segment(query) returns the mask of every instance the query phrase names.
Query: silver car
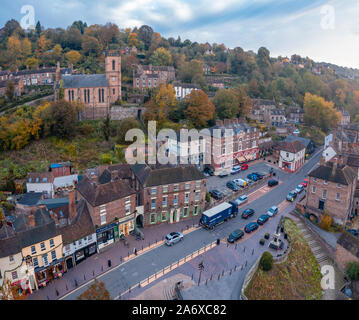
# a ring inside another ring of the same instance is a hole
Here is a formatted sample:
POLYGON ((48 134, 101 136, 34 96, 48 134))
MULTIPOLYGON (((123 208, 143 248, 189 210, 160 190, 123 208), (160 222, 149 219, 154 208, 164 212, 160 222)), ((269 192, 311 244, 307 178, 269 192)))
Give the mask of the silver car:
POLYGON ((170 232, 166 237, 165 244, 169 246, 171 246, 176 243, 183 240, 183 234, 180 232, 170 232))

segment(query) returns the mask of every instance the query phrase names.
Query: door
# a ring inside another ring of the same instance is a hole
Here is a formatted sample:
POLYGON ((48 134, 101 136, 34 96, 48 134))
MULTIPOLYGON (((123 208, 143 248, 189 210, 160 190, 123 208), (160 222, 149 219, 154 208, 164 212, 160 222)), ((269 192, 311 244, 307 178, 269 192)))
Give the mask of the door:
POLYGON ((72 257, 66 260, 67 269, 69 269, 73 268, 73 261, 72 257))
POLYGON ((177 209, 175 209, 173 213, 173 222, 177 222, 177 209))
POLYGON ((320 210, 324 210, 325 201, 323 200, 319 200, 319 201, 318 209, 320 210))
POLYGON ((125 235, 128 236, 129 234, 129 230, 128 223, 126 223, 125 226, 125 235))

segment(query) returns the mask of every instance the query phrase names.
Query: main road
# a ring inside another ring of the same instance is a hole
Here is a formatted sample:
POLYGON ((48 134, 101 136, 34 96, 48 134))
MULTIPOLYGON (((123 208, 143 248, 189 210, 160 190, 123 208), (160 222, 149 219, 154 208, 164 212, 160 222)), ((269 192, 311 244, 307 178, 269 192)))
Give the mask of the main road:
MULTIPOLYGON (((308 173, 319 161, 321 154, 321 148, 312 158, 308 160, 302 168, 296 173, 292 174, 275 171, 281 183, 256 200, 240 208, 241 211, 247 208, 251 208, 255 210, 255 215, 248 220, 241 219, 240 216, 216 227, 212 232, 201 228, 194 231, 186 235, 184 240, 172 247, 162 246, 158 247, 127 262, 98 277, 100 281, 104 282, 112 297, 113 298, 118 296, 129 288, 148 278, 150 276, 191 253, 218 239, 226 237, 229 233, 238 228, 243 229, 246 224, 250 221, 255 221, 260 215, 265 213, 271 206, 278 205, 285 200, 286 195, 305 179, 308 173)), ((70 300, 75 299, 91 285, 92 281, 73 291, 61 299, 70 300)))

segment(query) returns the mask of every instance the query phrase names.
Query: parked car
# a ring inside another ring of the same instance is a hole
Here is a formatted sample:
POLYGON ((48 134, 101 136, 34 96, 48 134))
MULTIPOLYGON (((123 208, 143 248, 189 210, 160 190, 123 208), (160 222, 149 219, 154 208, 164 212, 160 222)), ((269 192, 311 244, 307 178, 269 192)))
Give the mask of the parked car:
POLYGON ((246 225, 244 231, 247 233, 249 233, 257 229, 260 226, 255 222, 250 222, 250 223, 246 225))
POLYGON ((293 190, 287 195, 286 200, 293 202, 297 196, 297 193, 293 190))
POLYGON ((234 243, 234 242, 239 240, 240 239, 244 236, 244 232, 241 230, 239 229, 234 231, 228 236, 227 241, 230 243, 234 243))
POLYGON ((350 230, 345 230, 348 232, 352 234, 353 236, 358 237, 359 235, 359 231, 355 229, 348 229, 350 230))
POLYGON ((303 187, 307 187, 308 181, 308 179, 304 179, 304 181, 302 183, 303 187))
POLYGON ((278 185, 279 182, 276 180, 273 179, 268 181, 268 186, 271 187, 278 185))
POLYGON ((249 175, 248 173, 247 178, 253 181, 258 181, 259 179, 257 175, 252 173, 250 174, 249 175))
POLYGON ((228 181, 226 184, 227 187, 232 190, 236 192, 237 191, 239 191, 239 187, 232 181, 228 181))
POLYGON ((233 175, 234 174, 236 174, 240 172, 241 171, 241 167, 239 166, 234 166, 231 171, 230 173, 233 175))
POLYGON ((249 185, 253 184, 253 181, 247 178, 243 178, 243 181, 244 179, 247 183, 247 186, 251 186, 249 185))
POLYGON ((295 190, 297 194, 301 193, 304 189, 304 186, 301 184, 297 186, 295 190))
POLYGON ((233 182, 238 186, 244 188, 246 185, 247 187, 247 182, 245 180, 241 179, 234 179, 233 182))
POLYGON ((214 176, 214 174, 213 170, 208 167, 207 167, 202 171, 205 173, 206 173, 211 176, 214 176))
POLYGON ((257 220, 257 223, 260 225, 262 225, 268 221, 269 219, 269 215, 265 214, 261 215, 257 220))
POLYGON ((257 172, 253 172, 253 174, 255 174, 258 178, 259 179, 263 179, 265 175, 263 173, 257 172))
POLYGON ((221 172, 218 176, 221 178, 228 176, 228 173, 226 172, 221 172))
POLYGON ((212 197, 217 200, 223 199, 224 197, 224 196, 220 191, 216 190, 210 190, 209 192, 211 196, 212 197))
POLYGON ((249 168, 248 164, 242 164, 241 166, 241 170, 247 170, 249 168))
POLYGON ((166 239, 165 244, 169 246, 171 246, 176 243, 183 240, 183 234, 180 232, 172 232, 166 235, 166 239))
POLYGON ((244 203, 248 201, 248 197, 245 195, 240 196, 237 200, 234 201, 237 203, 239 204, 237 205, 242 205, 244 203))
POLYGON ((252 209, 245 209, 242 214, 242 218, 245 219, 246 219, 254 214, 256 212, 252 209))
POLYGON ((267 212, 266 214, 271 217, 275 216, 278 212, 279 211, 278 207, 274 206, 272 206, 267 212))

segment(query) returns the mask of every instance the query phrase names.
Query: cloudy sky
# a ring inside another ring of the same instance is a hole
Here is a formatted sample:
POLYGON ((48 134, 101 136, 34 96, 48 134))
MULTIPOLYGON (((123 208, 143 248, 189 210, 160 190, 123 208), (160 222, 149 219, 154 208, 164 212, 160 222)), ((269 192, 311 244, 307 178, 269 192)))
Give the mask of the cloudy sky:
POLYGON ((323 61, 345 66, 359 68, 359 24, 357 23, 359 15, 359 0, 217 0, 62 0, 1 0, 0 25, 4 25, 7 20, 14 18, 20 22, 24 15, 20 12, 23 5, 33 5, 35 14, 35 21, 39 20, 46 27, 66 27, 76 20, 83 20, 90 24, 103 24, 107 22, 117 23, 120 28, 138 26, 145 24, 149 25, 166 37, 176 37, 180 35, 182 40, 189 39, 193 41, 214 43, 223 43, 228 47, 233 48, 239 46, 247 50, 257 51, 259 47, 264 46, 270 50, 272 56, 289 56, 295 53, 312 58, 316 61, 323 61))

